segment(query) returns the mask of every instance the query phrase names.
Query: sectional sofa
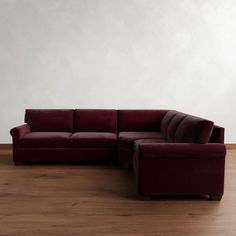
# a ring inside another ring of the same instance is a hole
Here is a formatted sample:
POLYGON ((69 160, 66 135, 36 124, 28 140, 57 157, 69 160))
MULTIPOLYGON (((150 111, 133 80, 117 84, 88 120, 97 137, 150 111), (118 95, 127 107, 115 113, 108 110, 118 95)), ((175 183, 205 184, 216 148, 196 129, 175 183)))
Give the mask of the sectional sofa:
POLYGON ((126 166, 133 166, 138 191, 141 195, 146 196, 173 194, 200 194, 209 195, 211 199, 221 200, 224 190, 224 169, 226 150, 224 143, 224 128, 215 125, 212 121, 172 110, 121 110, 87 109, 28 109, 25 113, 25 124, 14 128, 10 132, 13 138, 13 160, 16 165, 32 162, 106 162, 110 161, 114 163, 121 162, 126 166))

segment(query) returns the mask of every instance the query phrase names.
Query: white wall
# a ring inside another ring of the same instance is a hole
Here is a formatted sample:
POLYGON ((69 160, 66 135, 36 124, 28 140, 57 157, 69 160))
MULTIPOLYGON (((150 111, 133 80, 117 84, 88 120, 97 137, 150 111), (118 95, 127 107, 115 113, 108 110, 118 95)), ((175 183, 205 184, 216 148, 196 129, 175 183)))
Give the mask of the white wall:
POLYGON ((11 143, 9 132, 10 128, 23 122, 25 108, 167 108, 174 109, 211 119, 226 128, 226 143, 236 143, 236 113, 235 109, 236 87, 236 0, 74 0, 0 0, 0 143, 11 143))

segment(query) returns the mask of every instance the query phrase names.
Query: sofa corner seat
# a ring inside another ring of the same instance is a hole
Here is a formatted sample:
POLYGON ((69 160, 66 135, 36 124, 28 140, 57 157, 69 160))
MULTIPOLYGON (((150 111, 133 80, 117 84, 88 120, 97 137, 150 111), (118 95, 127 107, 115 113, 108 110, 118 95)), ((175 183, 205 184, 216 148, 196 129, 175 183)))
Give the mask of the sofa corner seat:
POLYGON ((164 116, 168 110, 145 110, 135 109, 133 110, 118 110, 118 157, 119 161, 123 162, 125 166, 132 166, 133 160, 133 155, 134 141, 140 139, 151 139, 166 140, 166 138, 160 130, 162 120, 164 116))
MULTIPOLYGON (((137 187, 139 194, 147 196, 160 195, 186 195, 209 195, 213 199, 220 200, 224 192, 224 177, 226 149, 224 143, 210 143, 211 138, 214 128, 214 122, 189 115, 178 115, 178 123, 175 128, 175 132, 171 129, 166 129, 169 142, 160 142, 153 140, 136 140, 134 144, 134 154, 133 158, 134 172, 136 179, 137 187), (168 136, 168 131, 172 133, 168 136)), ((168 120, 171 126, 174 118, 168 120)))

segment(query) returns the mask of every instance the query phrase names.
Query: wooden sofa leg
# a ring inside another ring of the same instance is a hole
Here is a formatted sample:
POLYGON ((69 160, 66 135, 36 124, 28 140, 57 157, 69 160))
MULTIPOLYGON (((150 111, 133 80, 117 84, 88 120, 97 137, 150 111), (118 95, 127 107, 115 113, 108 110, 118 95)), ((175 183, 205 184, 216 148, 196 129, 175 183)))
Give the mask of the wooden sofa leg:
POLYGON ((223 195, 210 195, 210 200, 216 201, 220 201, 221 200, 223 195))

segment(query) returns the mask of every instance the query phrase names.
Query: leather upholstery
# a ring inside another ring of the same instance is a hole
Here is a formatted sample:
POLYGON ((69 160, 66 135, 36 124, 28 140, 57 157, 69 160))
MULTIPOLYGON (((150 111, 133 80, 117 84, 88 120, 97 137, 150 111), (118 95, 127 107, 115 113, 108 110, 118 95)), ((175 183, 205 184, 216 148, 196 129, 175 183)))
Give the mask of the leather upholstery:
POLYGON ((111 132, 116 133, 117 129, 117 111, 115 110, 95 109, 77 109, 75 112, 75 132, 111 132))
POLYGON ((73 132, 73 128, 74 110, 64 109, 58 110, 60 109, 27 109, 25 115, 25 122, 29 124, 32 132, 38 131, 63 132, 73 132))

